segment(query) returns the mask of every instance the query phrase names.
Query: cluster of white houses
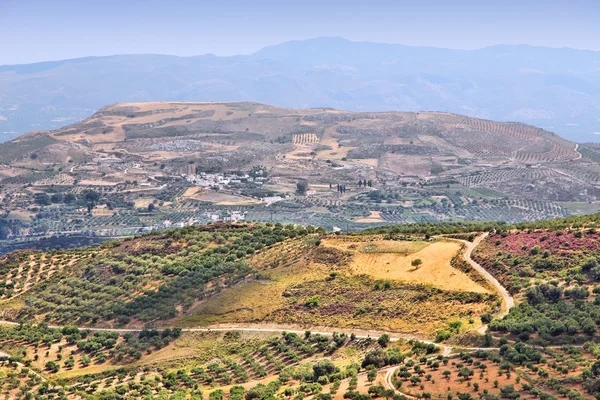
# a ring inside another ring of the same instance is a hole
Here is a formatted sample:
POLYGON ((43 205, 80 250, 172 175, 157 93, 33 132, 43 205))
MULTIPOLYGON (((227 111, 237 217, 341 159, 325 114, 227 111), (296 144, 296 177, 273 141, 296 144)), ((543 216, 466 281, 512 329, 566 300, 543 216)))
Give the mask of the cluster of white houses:
POLYGON ((194 185, 205 187, 214 187, 223 188, 233 184, 238 184, 250 182, 260 186, 267 181, 267 178, 263 176, 258 176, 254 177, 247 174, 241 175, 211 174, 205 173, 201 173, 196 175, 183 175, 184 179, 194 185))
MULTIPOLYGON (((215 222, 237 222, 245 220, 247 213, 236 210, 223 210, 221 211, 215 211, 217 212, 209 211, 205 212, 204 214, 210 221, 215 222)), ((206 223, 195 219, 191 218, 186 221, 174 222, 168 219, 162 221, 162 227, 166 229, 173 228, 182 228, 188 226, 206 223)), ((160 228, 158 227, 150 227, 153 228, 160 228)))

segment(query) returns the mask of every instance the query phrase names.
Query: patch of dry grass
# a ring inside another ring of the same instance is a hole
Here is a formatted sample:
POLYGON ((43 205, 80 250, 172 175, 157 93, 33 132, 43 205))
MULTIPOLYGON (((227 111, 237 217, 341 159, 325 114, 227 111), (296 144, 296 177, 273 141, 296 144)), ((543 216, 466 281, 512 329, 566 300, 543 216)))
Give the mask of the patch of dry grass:
POLYGON ((365 223, 379 222, 383 222, 380 211, 370 211, 370 215, 366 217, 362 217, 355 219, 356 222, 365 223))
POLYGON ((295 241, 289 241, 255 257, 253 264, 260 273, 261 279, 247 280, 223 290, 213 297, 196 303, 186 314, 172 322, 181 327, 210 326, 223 324, 229 326, 241 323, 263 323, 294 324, 298 326, 325 326, 356 329, 377 327, 394 331, 411 332, 414 327, 413 315, 422 315, 422 309, 427 309, 427 322, 417 328, 430 332, 444 326, 448 319, 470 314, 477 315, 485 311, 489 305, 485 301, 471 304, 448 304, 442 308, 437 297, 431 296, 426 300, 412 304, 400 301, 407 310, 397 314, 399 305, 392 301, 386 302, 380 299, 380 305, 386 309, 376 322, 370 314, 352 317, 352 311, 348 311, 358 298, 369 298, 373 296, 371 282, 382 280, 394 282, 398 285, 414 285, 406 288, 408 298, 423 285, 454 292, 465 292, 466 297, 477 293, 488 295, 489 291, 470 279, 467 275, 451 266, 450 261, 462 247, 456 242, 390 241, 377 237, 338 237, 322 238, 320 248, 294 249, 295 241), (327 309, 340 308, 350 315, 305 310, 303 306, 306 296, 312 296, 309 288, 322 287, 324 296, 331 289, 330 305, 326 305, 327 309), (418 257, 424 262, 420 268, 413 267, 410 262, 418 257), (331 273, 336 273, 340 276, 330 283, 331 273), (330 249, 331 254, 316 250, 330 249), (295 254, 291 257, 283 258, 285 254, 295 254))
POLYGON ((430 285, 447 290, 471 291, 485 294, 489 291, 476 283, 464 273, 452 267, 450 262, 452 258, 461 248, 459 243, 442 241, 429 244, 425 242, 413 241, 390 241, 380 240, 366 243, 361 241, 354 242, 344 238, 340 239, 323 239, 323 245, 354 253, 350 268, 353 273, 358 275, 365 274, 376 279, 388 279, 430 285), (416 259, 422 259, 422 265, 417 269, 410 264, 416 259))

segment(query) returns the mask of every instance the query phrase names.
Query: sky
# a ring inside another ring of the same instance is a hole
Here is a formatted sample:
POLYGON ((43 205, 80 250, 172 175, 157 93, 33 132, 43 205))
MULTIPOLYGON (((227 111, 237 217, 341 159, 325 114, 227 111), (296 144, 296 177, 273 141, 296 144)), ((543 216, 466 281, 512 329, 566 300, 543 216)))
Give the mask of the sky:
POLYGON ((465 49, 472 49, 501 44, 520 44, 600 50, 600 0, 360 0, 305 0, 299 1, 277 0, 0 0, 0 65, 25 63, 91 56, 149 53, 187 56, 211 53, 219 55, 248 54, 267 46, 287 41, 327 36, 334 36, 354 40, 465 49))

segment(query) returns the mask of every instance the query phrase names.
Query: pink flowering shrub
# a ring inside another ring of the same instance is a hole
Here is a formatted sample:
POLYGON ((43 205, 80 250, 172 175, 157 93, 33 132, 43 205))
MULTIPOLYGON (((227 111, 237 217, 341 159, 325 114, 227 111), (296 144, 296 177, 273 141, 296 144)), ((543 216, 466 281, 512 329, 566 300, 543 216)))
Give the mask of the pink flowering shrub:
POLYGON ((516 293, 528 285, 532 277, 542 277, 546 279, 564 279, 592 283, 596 281, 598 273, 590 274, 580 268, 590 258, 600 257, 600 235, 593 230, 579 231, 562 230, 558 231, 537 230, 537 231, 522 231, 507 233, 499 233, 491 235, 473 251, 473 258, 499 279, 511 292, 516 293))

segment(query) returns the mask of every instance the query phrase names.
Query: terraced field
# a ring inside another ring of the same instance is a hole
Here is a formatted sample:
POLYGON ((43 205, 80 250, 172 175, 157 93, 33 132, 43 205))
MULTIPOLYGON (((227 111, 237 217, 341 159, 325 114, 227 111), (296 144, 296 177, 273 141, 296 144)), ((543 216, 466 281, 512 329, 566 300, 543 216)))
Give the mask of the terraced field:
POLYGON ((600 170, 593 146, 577 146, 551 133, 525 124, 505 123, 435 112, 352 112, 329 109, 291 109, 246 102, 224 103, 157 102, 106 106, 84 121, 49 132, 33 132, 0 147, 0 153, 8 154, 6 162, 0 166, 0 204, 4 211, 0 218, 0 240, 43 238, 65 235, 99 237, 126 236, 183 224, 190 225, 228 218, 234 212, 250 220, 320 226, 328 230, 358 230, 383 224, 464 220, 501 220, 517 222, 579 214, 600 204, 600 189, 596 176, 600 170), (305 190, 298 191, 298 184, 307 185, 305 190))
MULTIPOLYGON (((455 144, 465 146, 471 153, 487 159, 502 157, 514 157, 514 159, 524 163, 538 163, 574 160, 580 158, 575 145, 556 135, 540 135, 544 130, 518 123, 506 123, 479 119, 450 114, 436 113, 435 117, 440 118, 445 127, 453 132, 453 140, 455 144), (472 135, 468 138, 462 134, 471 132, 483 133, 483 135, 472 135), (494 145, 492 140, 504 137, 503 143, 494 145)), ((430 118, 428 115, 420 118, 430 118)))

